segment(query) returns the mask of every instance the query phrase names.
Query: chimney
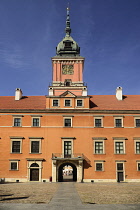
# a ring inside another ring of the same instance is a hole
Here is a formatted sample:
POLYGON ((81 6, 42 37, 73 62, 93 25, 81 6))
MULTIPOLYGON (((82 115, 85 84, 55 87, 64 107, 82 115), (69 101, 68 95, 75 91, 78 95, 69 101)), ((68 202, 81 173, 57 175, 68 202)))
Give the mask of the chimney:
POLYGON ((20 100, 22 97, 22 90, 20 88, 16 88, 15 95, 15 100, 20 100))
POLYGON ((49 90, 49 96, 53 96, 54 95, 53 88, 50 87, 49 90))
POLYGON ((116 93, 116 98, 119 100, 123 100, 122 89, 123 88, 119 86, 118 88, 117 86, 116 93))
POLYGON ((82 92, 82 96, 87 96, 87 88, 84 88, 82 92))

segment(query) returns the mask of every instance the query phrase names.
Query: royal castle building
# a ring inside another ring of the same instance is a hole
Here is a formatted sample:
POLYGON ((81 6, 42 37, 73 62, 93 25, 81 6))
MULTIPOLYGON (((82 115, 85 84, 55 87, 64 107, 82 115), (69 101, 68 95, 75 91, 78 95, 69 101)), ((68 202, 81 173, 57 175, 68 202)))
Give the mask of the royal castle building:
POLYGON ((140 182, 140 95, 123 95, 121 87, 117 87, 115 95, 88 95, 87 88, 83 80, 84 58, 80 54, 80 47, 71 36, 69 9, 67 9, 65 36, 56 48, 56 54, 52 59, 52 68, 53 74, 52 83, 49 87, 48 96, 24 96, 20 88, 16 88, 15 96, 0 96, 0 179, 9 182, 28 182, 32 181, 47 182, 51 181, 56 182, 63 181, 63 169, 67 166, 72 168, 73 172, 72 179, 78 182, 91 182, 105 181, 110 182, 125 181, 130 182, 135 181, 140 182))

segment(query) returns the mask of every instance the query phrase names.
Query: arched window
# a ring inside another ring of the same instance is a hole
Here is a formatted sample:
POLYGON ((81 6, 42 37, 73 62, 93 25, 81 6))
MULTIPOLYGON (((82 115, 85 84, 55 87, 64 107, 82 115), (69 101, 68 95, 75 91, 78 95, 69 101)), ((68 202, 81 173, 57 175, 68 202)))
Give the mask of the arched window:
POLYGON ((32 163, 30 167, 38 167, 40 166, 36 163, 32 163))
POLYGON ((66 79, 65 82, 65 86, 71 86, 71 80, 70 79, 66 79))

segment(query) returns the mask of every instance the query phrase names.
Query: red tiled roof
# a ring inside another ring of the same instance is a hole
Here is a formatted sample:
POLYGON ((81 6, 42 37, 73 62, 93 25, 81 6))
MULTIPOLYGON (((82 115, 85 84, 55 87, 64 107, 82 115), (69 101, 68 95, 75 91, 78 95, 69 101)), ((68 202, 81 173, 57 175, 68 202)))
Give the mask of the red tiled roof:
POLYGON ((90 106, 92 110, 140 110, 140 95, 129 95, 123 96, 123 100, 119 101, 120 100, 117 100, 115 95, 92 95, 90 99, 91 101, 91 106, 90 106))
POLYGON ((33 109, 31 110, 38 109, 45 109, 46 107, 46 97, 44 96, 23 96, 23 98, 19 100, 15 100, 15 97, 13 96, 0 96, 0 109, 33 109))
MULTIPOLYGON (((90 109, 93 110, 140 110, 140 95, 130 95, 124 96, 123 100, 121 101, 119 101, 117 100, 115 95, 91 95, 90 98, 90 109)), ((21 99, 16 101, 14 96, 0 96, 0 109, 8 109, 12 110, 17 109, 23 109, 37 110, 46 109, 46 97, 44 96, 25 96, 21 99)))

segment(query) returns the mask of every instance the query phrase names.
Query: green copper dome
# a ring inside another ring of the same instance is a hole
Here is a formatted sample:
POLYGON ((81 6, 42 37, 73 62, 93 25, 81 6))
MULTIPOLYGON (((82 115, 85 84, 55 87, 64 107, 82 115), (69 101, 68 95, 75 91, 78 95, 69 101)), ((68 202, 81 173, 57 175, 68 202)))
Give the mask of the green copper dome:
POLYGON ((75 42, 71 36, 67 37, 67 35, 58 45, 56 49, 56 51, 57 55, 64 56, 71 55, 76 55, 74 56, 79 55, 80 55, 80 48, 76 42, 75 42))
POLYGON ((56 48, 56 52, 57 56, 76 56, 80 55, 80 47, 78 45, 70 35, 71 34, 70 21, 69 12, 69 8, 67 8, 67 15, 66 22, 66 26, 65 30, 66 34, 62 41, 60 42, 56 48))

